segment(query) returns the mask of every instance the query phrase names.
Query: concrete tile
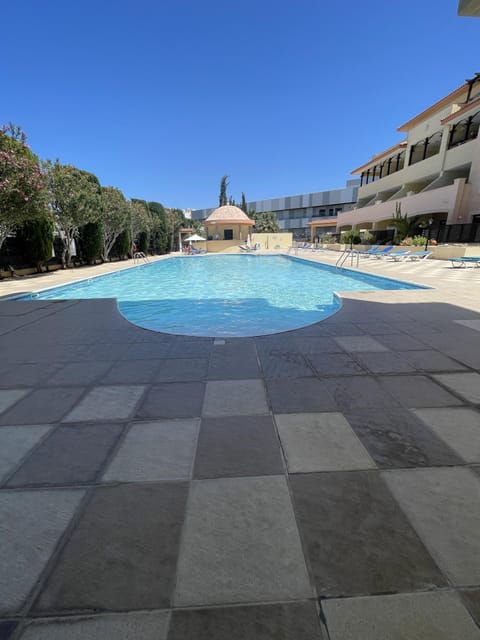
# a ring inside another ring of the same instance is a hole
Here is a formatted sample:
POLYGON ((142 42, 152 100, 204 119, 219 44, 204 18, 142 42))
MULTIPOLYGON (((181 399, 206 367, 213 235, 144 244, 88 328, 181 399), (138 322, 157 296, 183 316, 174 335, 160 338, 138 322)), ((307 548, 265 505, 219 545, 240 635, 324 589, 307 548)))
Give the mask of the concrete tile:
POLYGON ((405 354, 405 357, 417 370, 430 372, 441 371, 458 371, 466 369, 463 365, 440 352, 435 350, 421 350, 416 351, 411 351, 405 354))
POLYGON ((315 605, 311 602, 292 602, 292 603, 252 606, 242 606, 195 610, 177 610, 173 611, 168 640, 185 640, 189 639, 202 640, 267 640, 326 640, 321 631, 315 605))
POLYGON ((420 350, 426 350, 426 344, 418 339, 400 332, 399 334, 391 335, 378 336, 378 341, 385 345, 389 349, 400 352, 420 350))
MULTIPOLYGON (((255 342, 258 354, 293 353, 297 351, 294 335, 288 334, 274 334, 274 335, 255 338, 255 342)), ((298 334, 295 331, 295 336, 298 334)))
POLYGON ((388 348, 383 344, 370 336, 362 335, 357 336, 354 335, 350 336, 336 337, 335 340, 346 352, 369 352, 382 351, 380 352, 388 351, 388 348))
POLYGON ((6 620, 4 621, 0 621, 0 640, 9 640, 13 637, 13 633, 18 625, 18 621, 10 621, 6 620))
POLYGON ((426 376, 418 375, 406 376, 386 376, 381 379, 381 384, 396 398, 405 406, 411 408, 434 407, 443 407, 463 404, 458 399, 426 376))
POLYGON ((384 352, 357 352, 355 355, 356 360, 366 369, 373 373, 379 374, 384 373, 408 373, 416 371, 415 367, 407 361, 404 355, 392 352, 387 354, 384 352))
POLYGON ((349 596, 375 593, 429 589, 434 585, 445 586, 445 580, 420 540, 377 472, 373 471, 354 471, 289 476, 297 519, 319 596, 349 596))
POLYGON ((208 358, 187 358, 175 359, 167 358, 162 360, 154 377, 154 382, 182 382, 200 380, 205 380, 207 376, 208 362, 208 358))
POLYGON ((275 354, 261 354, 260 358, 264 377, 267 378, 285 378, 306 377, 315 376, 314 372, 305 359, 300 353, 277 353, 275 354))
POLYGON ((365 333, 371 336, 382 336, 395 334, 400 335, 400 331, 398 327, 395 327, 387 322, 379 321, 374 321, 370 322, 355 322, 356 326, 362 330, 365 333))
POLYGON ((365 373, 365 369, 349 355, 345 353, 338 353, 334 354, 328 353, 322 354, 312 354, 306 357, 313 367, 316 373, 320 376, 330 376, 362 374, 365 373))
POLYGON ((20 389, 9 389, 11 390, 0 389, 0 413, 5 412, 5 411, 28 393, 28 390, 20 389))
POLYGON ((85 362, 102 361, 109 361, 112 363, 122 357, 128 348, 128 344, 118 343, 104 343, 99 341, 95 344, 89 345, 77 356, 76 360, 79 362, 83 361, 85 362))
POLYGON ((22 459, 45 436, 52 427, 52 425, 31 425, 27 426, 22 426, 4 427, 0 428, 0 481, 17 466, 22 459))
POLYGON ((302 413, 277 415, 275 419, 287 461, 289 473, 305 473, 319 471, 330 471, 375 468, 375 464, 341 413, 302 413))
POLYGON ((5 425, 43 423, 45 424, 58 422, 71 408, 75 404, 85 391, 85 387, 51 387, 53 388, 36 389, 0 417, 0 424, 5 425))
POLYGON ((332 337, 296 337, 294 343, 297 350, 306 355, 312 354, 335 353, 343 353, 343 349, 339 345, 332 337))
POLYGON ((175 599, 176 606, 302 599, 311 597, 312 593, 286 483, 284 477, 273 476, 258 478, 236 478, 196 481, 192 483, 179 563, 175 599))
POLYGON ((101 361, 97 362, 80 362, 70 363, 66 365, 57 373, 49 377, 41 386, 73 386, 77 385, 86 386, 90 386, 99 380, 112 366, 112 362, 106 361, 101 361))
POLYGON ((455 320, 456 323, 467 327, 471 329, 473 329, 477 331, 480 331, 480 319, 474 319, 472 320, 455 320))
POLYGON ((122 432, 124 425, 114 424, 103 424, 99 425, 86 425, 64 426, 57 429, 48 437, 41 444, 10 479, 7 486, 14 487, 29 485, 50 485, 74 483, 93 482, 96 478, 106 459, 122 432))
POLYGON ((324 383, 327 390, 333 398, 337 406, 344 412, 359 409, 387 409, 399 404, 392 396, 383 389, 375 378, 368 376, 353 376, 347 377, 325 378, 324 383))
POLYGON ((421 409, 415 410, 415 414, 421 420, 452 449, 459 455, 462 460, 468 463, 480 462, 480 413, 472 409, 466 408, 444 408, 442 409, 421 409))
POLYGON ((260 374, 260 369, 255 351, 250 348, 244 356, 229 350, 226 353, 222 347, 222 351, 214 350, 210 359, 208 374, 209 380, 222 379, 220 380, 237 379, 259 378, 260 374))
POLYGON ((480 404, 480 373, 474 372, 468 372, 464 373, 441 374, 433 376, 436 380, 467 400, 468 401, 476 404, 480 404))
POLYGON ((63 420, 65 422, 75 422, 105 420, 126 420, 132 415, 138 402, 142 396, 146 387, 142 385, 131 385, 107 386, 94 387, 63 420))
POLYGON ((161 361, 153 359, 149 360, 140 360, 120 361, 113 364, 108 372, 99 380, 99 384, 115 385, 116 384, 144 384, 152 382, 155 374, 160 365, 161 361))
POLYGON ((322 604, 326 617, 331 640, 461 640, 480 640, 480 632, 455 593, 422 593, 330 600, 325 600, 322 604))
MULTIPOLYGON (((461 459, 419 420, 413 412, 406 409, 398 408, 394 410, 383 410, 377 413, 369 410, 350 412, 344 414, 349 423, 367 450, 380 468, 417 467, 461 464, 461 459)), ((439 411, 450 411, 445 408, 439 411)))
POLYGON ((82 490, 45 491, 1 491, 0 496, 0 567, 0 615, 13 614, 19 611, 54 551, 55 547, 84 495, 82 490))
POLYGON ((237 416, 235 417, 211 418, 202 419, 195 463, 194 475, 195 479, 224 477, 277 475, 284 473, 280 450, 280 446, 271 416, 237 416))
POLYGON ((141 403, 136 413, 136 417, 148 419, 159 419, 199 417, 201 414, 202 405, 205 392, 205 383, 199 382, 187 382, 179 383, 166 383, 153 385, 141 403))
POLYGON ((186 483, 136 484, 100 488, 96 490, 75 530, 63 550, 58 561, 35 606, 36 612, 71 610, 121 611, 137 609, 152 609, 168 607, 174 580, 181 528, 183 520, 188 487, 186 483))
POLYGON ((7 363, 1 377, 1 387, 5 389, 8 388, 22 387, 45 386, 50 380, 64 365, 63 363, 57 363, 53 362, 35 363, 17 364, 7 363))
POLYGON ((103 481, 137 482, 148 481, 157 481, 169 479, 190 479, 199 427, 199 419, 185 419, 181 420, 160 421, 144 423, 134 423, 103 476, 103 481))
POLYGON ((209 358, 213 347, 213 339, 196 339, 186 340, 182 337, 179 339, 175 339, 167 343, 167 351, 166 356, 173 358, 209 358))
POLYGON ((203 417, 215 417, 241 415, 259 415, 268 413, 268 408, 263 381, 258 379, 249 379, 245 380, 237 380, 209 381, 206 386, 205 398, 202 413, 203 417))
POLYGON ((461 590, 460 592, 461 598, 464 604, 479 627, 480 627, 480 589, 476 589, 472 590, 461 590))
POLYGON ((298 378, 296 379, 276 379, 266 381, 267 391, 273 411, 278 414, 287 413, 329 411, 333 411, 337 410, 337 406, 329 393, 325 384, 325 381, 313 378, 298 378))
POLYGON ((478 478, 466 468, 432 468, 425 469, 389 471, 382 474, 392 492, 439 566, 455 585, 476 585, 480 583, 480 501, 480 483, 478 478))
POLYGON ((167 640, 168 612, 164 611, 151 612, 116 614, 76 617, 47 619, 35 621, 29 625, 20 637, 20 640, 150 640, 167 640))

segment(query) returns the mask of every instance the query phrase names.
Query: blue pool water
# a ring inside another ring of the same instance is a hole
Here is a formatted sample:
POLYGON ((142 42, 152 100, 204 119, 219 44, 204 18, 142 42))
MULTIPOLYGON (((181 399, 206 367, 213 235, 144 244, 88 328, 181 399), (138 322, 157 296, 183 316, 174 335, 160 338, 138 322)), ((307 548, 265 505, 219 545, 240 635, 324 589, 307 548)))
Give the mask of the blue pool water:
POLYGON ((169 333, 219 337, 264 335, 306 326, 330 316, 339 309, 340 303, 333 292, 353 290, 360 291, 421 288, 408 283, 362 274, 286 256, 215 255, 192 257, 175 257, 74 284, 43 291, 34 297, 49 299, 117 298, 120 312, 131 322, 145 328, 169 333))

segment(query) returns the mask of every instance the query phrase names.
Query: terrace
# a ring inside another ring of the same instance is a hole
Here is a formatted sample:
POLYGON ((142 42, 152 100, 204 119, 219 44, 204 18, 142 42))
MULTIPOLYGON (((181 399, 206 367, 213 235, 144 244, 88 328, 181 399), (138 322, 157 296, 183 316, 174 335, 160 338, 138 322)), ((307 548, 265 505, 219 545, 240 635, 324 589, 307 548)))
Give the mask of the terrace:
MULTIPOLYGON (((300 330, 258 338, 216 339, 175 336, 146 331, 129 324, 118 313, 114 300, 0 302, 0 622, 0 637, 26 640, 125 637, 165 640, 218 640, 229 637, 323 640, 383 640, 401 629, 405 637, 425 640, 480 639, 480 301, 471 293, 480 283, 480 268, 452 269, 449 263, 436 260, 413 264, 363 260, 362 270, 428 285, 434 289, 344 294, 342 311, 327 320, 300 330)), ((45 277, 0 283, 0 295, 42 288, 45 277)), ((338 253, 309 253, 308 258, 334 264, 338 253)), ((54 285, 72 273, 46 276, 54 285)))

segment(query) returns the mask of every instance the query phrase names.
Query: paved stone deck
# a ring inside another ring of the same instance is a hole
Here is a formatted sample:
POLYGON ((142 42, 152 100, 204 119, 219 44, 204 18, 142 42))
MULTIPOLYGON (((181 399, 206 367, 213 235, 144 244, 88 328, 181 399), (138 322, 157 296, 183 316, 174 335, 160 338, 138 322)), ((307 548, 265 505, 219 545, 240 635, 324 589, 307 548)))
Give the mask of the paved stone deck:
MULTIPOLYGON (((118 314, 114 300, 0 302, 0 640, 480 640, 480 269, 452 270, 447 263, 404 264, 365 260, 361 265, 368 271, 435 285, 437 289, 346 295, 342 311, 326 321, 292 332, 257 338, 219 340, 152 333, 130 325, 118 314)), ((42 278, 0 284, 0 294, 46 286, 42 278)), ((336 255, 311 256, 332 263, 336 255)))

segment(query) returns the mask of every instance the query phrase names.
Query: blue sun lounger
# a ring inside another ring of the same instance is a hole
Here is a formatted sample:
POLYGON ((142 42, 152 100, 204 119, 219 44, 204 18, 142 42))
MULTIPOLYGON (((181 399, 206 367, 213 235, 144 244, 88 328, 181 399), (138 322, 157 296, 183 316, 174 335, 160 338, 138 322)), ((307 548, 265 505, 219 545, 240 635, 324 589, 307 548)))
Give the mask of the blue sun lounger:
POLYGON ((463 257, 450 258, 451 263, 453 268, 466 267, 469 263, 479 268, 480 264, 480 256, 465 256, 463 257))

